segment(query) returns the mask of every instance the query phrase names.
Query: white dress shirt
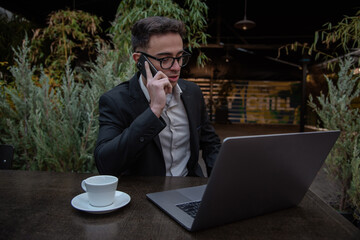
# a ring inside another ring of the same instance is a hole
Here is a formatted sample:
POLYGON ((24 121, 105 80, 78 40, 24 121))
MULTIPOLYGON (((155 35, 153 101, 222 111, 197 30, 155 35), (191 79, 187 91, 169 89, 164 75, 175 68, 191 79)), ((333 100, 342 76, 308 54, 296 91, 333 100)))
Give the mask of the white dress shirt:
MULTIPOLYGON (((189 125, 186 111, 180 96, 182 92, 181 88, 177 84, 173 89, 173 94, 167 94, 167 102, 161 116, 166 123, 166 127, 159 133, 160 140, 164 157, 166 170, 166 176, 186 176, 188 172, 186 165, 190 157, 190 136, 189 125)), ((142 90, 148 101, 150 102, 150 97, 147 89, 142 81, 142 77, 140 75, 139 82, 142 90)))

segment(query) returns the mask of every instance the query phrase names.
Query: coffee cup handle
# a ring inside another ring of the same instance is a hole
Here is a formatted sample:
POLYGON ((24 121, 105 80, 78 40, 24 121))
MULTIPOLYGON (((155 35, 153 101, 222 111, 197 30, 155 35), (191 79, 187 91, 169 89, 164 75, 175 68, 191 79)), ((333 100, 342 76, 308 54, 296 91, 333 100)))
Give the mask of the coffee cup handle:
POLYGON ((86 192, 87 191, 86 188, 85 184, 85 180, 84 179, 81 183, 81 185, 82 189, 86 192))

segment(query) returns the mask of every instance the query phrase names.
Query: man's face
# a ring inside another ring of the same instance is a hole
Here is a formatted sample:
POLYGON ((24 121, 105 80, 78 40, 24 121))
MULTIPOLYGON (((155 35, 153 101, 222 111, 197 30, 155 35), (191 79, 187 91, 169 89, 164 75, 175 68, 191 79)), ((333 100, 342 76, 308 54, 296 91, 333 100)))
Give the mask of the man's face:
MULTIPOLYGON (((184 51, 183 48, 183 43, 182 39, 179 34, 175 33, 166 33, 168 34, 156 35, 151 36, 149 41, 148 48, 144 52, 157 58, 172 57, 178 57, 182 55, 184 51)), ((156 68, 158 70, 163 72, 168 78, 170 82, 173 87, 176 85, 180 75, 181 68, 176 60, 173 65, 170 69, 161 69, 160 62, 154 59, 148 58, 156 68)), ((137 61, 138 58, 134 60, 137 61)))

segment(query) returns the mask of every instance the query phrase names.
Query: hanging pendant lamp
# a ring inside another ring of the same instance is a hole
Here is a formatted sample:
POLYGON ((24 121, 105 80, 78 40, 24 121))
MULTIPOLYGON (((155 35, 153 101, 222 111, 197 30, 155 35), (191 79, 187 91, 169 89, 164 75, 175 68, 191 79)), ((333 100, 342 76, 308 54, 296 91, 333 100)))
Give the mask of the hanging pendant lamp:
POLYGON ((256 24, 254 21, 249 20, 248 21, 246 16, 247 6, 247 0, 245 0, 244 18, 244 19, 239 21, 234 24, 234 27, 239 29, 246 30, 253 28, 257 25, 256 24))

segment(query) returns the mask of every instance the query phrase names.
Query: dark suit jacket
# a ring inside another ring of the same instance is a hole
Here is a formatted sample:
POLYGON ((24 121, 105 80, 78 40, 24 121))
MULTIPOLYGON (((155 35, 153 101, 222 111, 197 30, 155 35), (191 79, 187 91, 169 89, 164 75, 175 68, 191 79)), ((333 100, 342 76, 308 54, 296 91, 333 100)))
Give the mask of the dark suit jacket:
MULTIPOLYGON (((165 175, 166 171, 160 141, 158 135, 165 126, 165 122, 151 111, 148 101, 142 91, 138 81, 139 73, 133 76, 131 80, 120 84, 100 97, 99 104, 99 121, 100 127, 95 152, 95 158, 97 167, 100 174, 123 175, 141 175, 146 176, 165 175)), ((202 149, 202 156, 206 164, 209 175, 213 166, 220 148, 220 141, 209 121, 202 93, 199 87, 194 83, 180 79, 178 83, 183 92, 181 98, 186 109, 189 122, 190 134, 191 157, 188 160, 187 167, 189 176, 203 176, 198 160, 199 156, 199 149, 202 149)))

